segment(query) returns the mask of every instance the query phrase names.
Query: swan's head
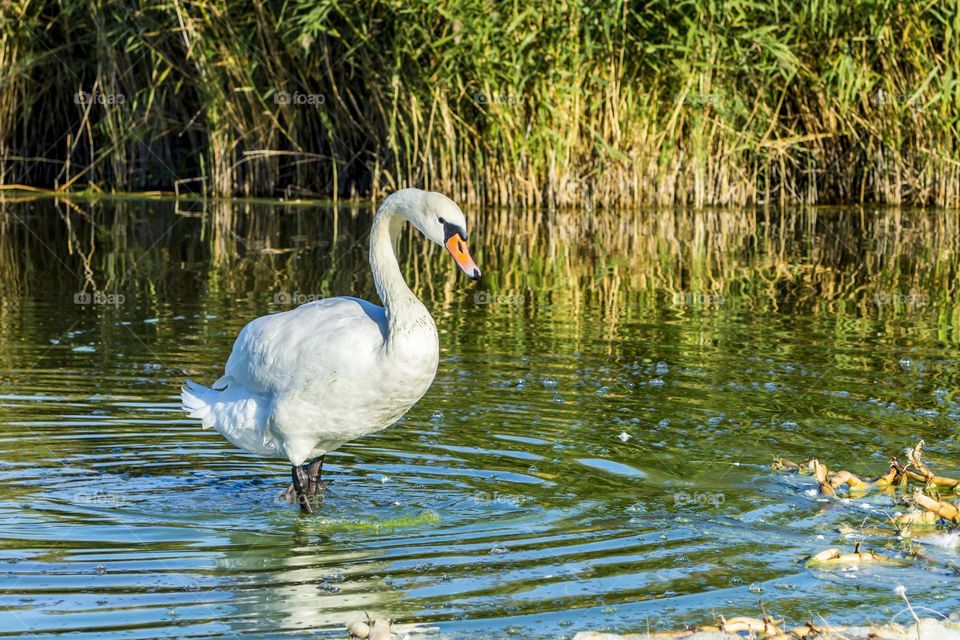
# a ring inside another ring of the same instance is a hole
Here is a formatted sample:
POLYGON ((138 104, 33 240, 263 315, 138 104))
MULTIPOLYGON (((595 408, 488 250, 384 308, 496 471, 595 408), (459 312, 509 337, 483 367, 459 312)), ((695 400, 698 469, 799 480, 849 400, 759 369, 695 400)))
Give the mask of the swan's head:
POLYGON ((467 243, 468 234, 464 214, 455 202, 441 193, 420 191, 415 189, 406 189, 393 194, 419 200, 419 206, 406 207, 406 214, 411 223, 429 239, 445 248, 451 255, 462 271, 473 280, 480 279, 481 272, 470 255, 467 243))

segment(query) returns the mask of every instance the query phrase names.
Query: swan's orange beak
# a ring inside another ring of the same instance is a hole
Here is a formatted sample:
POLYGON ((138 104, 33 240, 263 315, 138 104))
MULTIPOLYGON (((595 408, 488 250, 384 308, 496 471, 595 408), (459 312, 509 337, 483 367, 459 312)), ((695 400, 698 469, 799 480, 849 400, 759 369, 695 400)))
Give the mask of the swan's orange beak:
POLYGON ((445 245, 447 249, 463 272, 469 277, 474 280, 478 280, 481 275, 480 271, 471 257, 465 241, 458 233, 455 233, 446 240, 445 245))

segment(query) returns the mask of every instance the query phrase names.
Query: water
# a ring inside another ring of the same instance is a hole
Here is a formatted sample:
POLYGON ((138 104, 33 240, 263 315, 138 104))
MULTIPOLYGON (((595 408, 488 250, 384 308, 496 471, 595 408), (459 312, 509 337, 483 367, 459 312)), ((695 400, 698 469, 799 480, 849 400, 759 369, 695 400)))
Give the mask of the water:
POLYGON ((369 614, 436 628, 424 637, 561 637, 586 629, 660 630, 713 621, 713 613, 756 615, 758 600, 787 621, 825 620, 835 624, 908 619, 894 586, 905 584, 914 607, 958 611, 955 549, 899 539, 885 518, 902 507, 887 493, 824 502, 809 477, 779 474, 768 467, 774 453, 799 460, 815 454, 833 468, 879 476, 890 456, 924 438, 928 463, 942 475, 957 475, 960 308, 956 305, 959 232, 954 213, 841 210, 797 211, 778 216, 752 212, 635 212, 600 221, 578 212, 552 214, 539 226, 509 212, 489 212, 471 236, 485 278, 477 289, 440 252, 404 241, 406 276, 433 311, 441 334, 442 365, 432 390, 396 427, 348 445, 329 458, 324 473, 331 491, 313 519, 275 500, 289 479, 288 466, 245 454, 180 415, 176 395, 185 376, 209 383, 219 375, 236 333, 249 319, 313 297, 334 294, 375 296, 364 256, 369 211, 258 204, 212 205, 131 200, 59 202, 27 199, 0 204, 0 317, 0 636, 101 638, 345 636, 341 625, 369 614), (918 545, 930 559, 907 566, 812 571, 802 561, 829 545, 851 550, 856 540, 889 556, 918 545))

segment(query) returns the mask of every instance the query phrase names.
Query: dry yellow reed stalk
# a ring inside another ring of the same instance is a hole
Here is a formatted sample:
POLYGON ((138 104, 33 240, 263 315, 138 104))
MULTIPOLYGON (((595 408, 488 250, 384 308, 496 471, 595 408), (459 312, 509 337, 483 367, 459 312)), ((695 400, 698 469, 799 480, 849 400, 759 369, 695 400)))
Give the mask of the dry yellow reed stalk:
POLYGON ((891 518, 891 522, 898 527, 921 526, 931 526, 936 524, 938 520, 937 514, 931 511, 916 509, 907 513, 897 515, 891 518))
POLYGON ((845 484, 846 484, 851 488, 864 489, 870 487, 871 483, 866 482, 857 476, 845 470, 840 471, 830 475, 829 480, 830 486, 835 489, 845 484))
POLYGON ((829 483, 829 471, 827 467, 817 459, 814 459, 810 462, 813 468, 814 474, 819 486, 819 490, 822 495, 831 496, 835 496, 836 494, 834 487, 829 483))
POLYGON ((914 491, 911 497, 911 502, 917 506, 936 514, 938 516, 954 523, 960 522, 960 510, 953 504, 933 498, 924 494, 918 487, 914 491))
POLYGON ((829 548, 814 555, 805 565, 809 567, 825 567, 866 563, 876 563, 891 564, 899 566, 906 566, 907 562, 895 558, 884 556, 871 552, 861 552, 859 542, 855 548, 854 552, 848 553, 843 553, 837 548, 829 548))
POLYGON ((938 476, 932 472, 922 460, 922 450, 924 443, 921 439, 913 449, 906 452, 911 465, 916 469, 916 473, 907 472, 911 478, 929 485, 933 485, 954 488, 960 486, 960 480, 938 476))

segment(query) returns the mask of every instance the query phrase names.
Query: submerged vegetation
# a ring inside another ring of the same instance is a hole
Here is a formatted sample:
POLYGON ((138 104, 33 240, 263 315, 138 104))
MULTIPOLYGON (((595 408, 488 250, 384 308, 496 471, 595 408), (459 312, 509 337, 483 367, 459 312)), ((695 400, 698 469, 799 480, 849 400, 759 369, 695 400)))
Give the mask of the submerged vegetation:
POLYGON ((464 202, 517 206, 598 206, 869 202, 959 205, 960 201, 960 46, 960 1, 743 2, 561 2, 542 5, 466 0, 336 2, 332 0, 246 1, 215 0, 114 3, 7 0, 0 9, 0 182, 66 190, 157 190, 225 195, 367 197, 410 184, 440 190, 464 202))

